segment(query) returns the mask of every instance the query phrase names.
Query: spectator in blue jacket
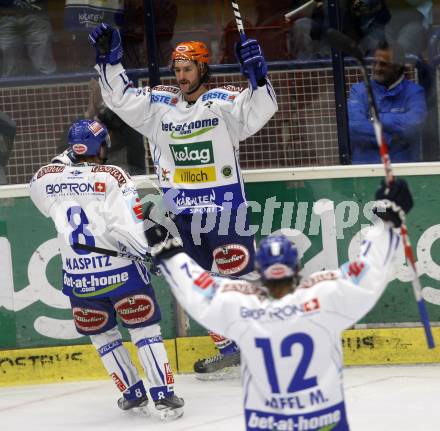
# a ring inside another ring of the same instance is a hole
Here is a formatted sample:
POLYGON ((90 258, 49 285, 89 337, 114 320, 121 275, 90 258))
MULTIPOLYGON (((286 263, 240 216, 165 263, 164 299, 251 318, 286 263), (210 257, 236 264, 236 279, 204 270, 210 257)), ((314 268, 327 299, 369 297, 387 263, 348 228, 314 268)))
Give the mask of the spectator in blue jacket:
MULTIPOLYGON (((374 51, 372 87, 385 137, 389 147, 391 162, 416 162, 421 160, 421 138, 422 130, 427 114, 427 110, 424 89, 419 85, 405 78, 404 53, 399 45, 391 46, 386 42, 381 42, 374 51)), ((372 163, 380 163, 381 161, 372 123, 365 84, 363 82, 352 85, 348 102, 349 129, 353 164, 372 163)))

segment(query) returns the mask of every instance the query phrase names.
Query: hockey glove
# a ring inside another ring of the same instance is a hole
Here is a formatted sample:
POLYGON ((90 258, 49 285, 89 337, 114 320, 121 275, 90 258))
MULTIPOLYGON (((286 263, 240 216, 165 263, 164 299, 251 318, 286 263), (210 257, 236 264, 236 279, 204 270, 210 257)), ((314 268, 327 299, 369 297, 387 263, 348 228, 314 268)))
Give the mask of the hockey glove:
POLYGON ((384 180, 382 180, 380 185, 376 192, 377 205, 373 210, 374 213, 383 220, 392 222, 395 227, 400 227, 405 220, 405 215, 410 211, 413 206, 413 201, 411 193, 405 180, 397 178, 394 178, 393 182, 388 187, 384 180))
POLYGON ((268 70, 260 45, 255 39, 249 39, 244 42, 237 42, 234 47, 237 60, 240 65, 240 72, 249 80, 249 69, 253 68, 258 86, 263 86, 266 82, 266 77, 268 70))
POLYGON ((166 227, 169 223, 173 223, 174 214, 167 215, 160 223, 155 222, 156 217, 152 215, 155 205, 153 204, 147 204, 144 211, 144 217, 145 235, 150 249, 150 253, 154 264, 158 264, 163 259, 169 258, 183 251, 182 243, 180 238, 176 238, 170 234, 170 229, 166 227))
POLYGON ((121 61, 123 54, 123 50, 121 42, 121 38, 119 30, 113 28, 107 24, 102 23, 93 30, 89 35, 89 40, 96 50, 96 64, 109 64, 113 65, 117 64, 121 61))

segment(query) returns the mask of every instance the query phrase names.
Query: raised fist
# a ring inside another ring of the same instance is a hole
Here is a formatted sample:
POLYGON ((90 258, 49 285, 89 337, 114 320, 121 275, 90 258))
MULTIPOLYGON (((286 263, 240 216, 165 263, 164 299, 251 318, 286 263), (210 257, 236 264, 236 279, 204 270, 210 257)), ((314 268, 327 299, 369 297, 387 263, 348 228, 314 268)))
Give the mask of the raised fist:
POLYGON ((123 50, 121 42, 121 38, 119 30, 112 28, 109 24, 102 23, 94 29, 89 35, 89 40, 96 50, 96 64, 109 64, 113 65, 117 64, 121 61, 123 54, 123 50))
POLYGON ((392 222, 395 227, 400 227, 405 220, 405 215, 410 211, 413 206, 413 201, 411 193, 405 180, 397 178, 395 178, 388 186, 383 179, 380 185, 376 192, 376 196, 377 204, 373 211, 377 216, 384 220, 392 222))

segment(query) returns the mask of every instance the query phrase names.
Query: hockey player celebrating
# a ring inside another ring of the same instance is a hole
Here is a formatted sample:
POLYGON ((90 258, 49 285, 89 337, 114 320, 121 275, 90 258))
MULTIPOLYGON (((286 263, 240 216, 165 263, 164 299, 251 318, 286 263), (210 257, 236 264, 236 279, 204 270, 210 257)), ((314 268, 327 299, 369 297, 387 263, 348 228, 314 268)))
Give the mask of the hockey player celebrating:
MULTIPOLYGON (((237 211, 240 207, 246 210, 246 201, 241 173, 237 157, 240 142, 258 132, 277 111, 276 97, 267 76, 267 67, 260 46, 255 39, 235 46, 242 73, 247 77, 253 72, 257 82, 257 90, 239 88, 229 85, 209 90, 207 85, 210 77, 208 49, 203 42, 191 41, 178 44, 172 54, 171 66, 179 87, 164 86, 133 88, 120 61, 122 57, 120 33, 106 24, 100 24, 89 36, 97 51, 96 59, 103 99, 107 106, 132 127, 148 138, 151 154, 160 186, 170 209, 177 215, 174 220, 186 251, 201 267, 227 275, 242 276, 254 270, 254 236, 246 229, 248 224, 246 211, 237 211), (235 225, 241 226, 238 233, 235 225)), ((224 368, 239 364, 239 352, 235 343, 215 333, 210 334, 219 351, 216 356, 195 362, 194 368, 201 378, 222 378, 227 374, 224 368)))
POLYGON ((145 266, 125 259, 101 255, 77 248, 75 244, 79 243, 128 252, 136 256, 145 256, 147 246, 142 227, 142 210, 135 186, 128 174, 117 166, 105 165, 106 153, 110 145, 107 129, 97 121, 81 120, 72 124, 68 134, 69 149, 35 174, 30 184, 31 199, 44 216, 51 217, 57 230, 63 268, 63 293, 69 297, 76 329, 80 334, 88 336, 97 350, 107 371, 122 394, 117 405, 123 410, 133 410, 148 416, 148 397, 143 382, 131 360, 129 353, 123 344, 116 320, 117 315, 137 348, 139 358, 150 383, 149 393, 163 420, 176 419, 183 414, 183 400, 175 395, 173 389, 174 379, 162 338, 159 323, 161 316, 159 307, 145 266))
POLYGON ((240 347, 246 430, 320 430, 349 431, 345 407, 342 380, 343 359, 341 340, 341 333, 361 318, 373 307, 384 291, 392 268, 392 262, 400 241, 399 233, 393 228, 400 225, 404 216, 412 207, 412 198, 405 181, 396 179, 388 189, 383 184, 376 193, 378 204, 375 212, 380 217, 365 236, 358 257, 337 270, 316 273, 298 285, 299 260, 297 250, 286 237, 275 235, 264 238, 260 243, 256 255, 256 266, 262 278, 262 287, 256 287, 245 281, 213 277, 188 256, 176 240, 169 235, 165 227, 155 224, 146 230, 147 240, 176 298, 192 317, 204 326, 234 339, 240 347))

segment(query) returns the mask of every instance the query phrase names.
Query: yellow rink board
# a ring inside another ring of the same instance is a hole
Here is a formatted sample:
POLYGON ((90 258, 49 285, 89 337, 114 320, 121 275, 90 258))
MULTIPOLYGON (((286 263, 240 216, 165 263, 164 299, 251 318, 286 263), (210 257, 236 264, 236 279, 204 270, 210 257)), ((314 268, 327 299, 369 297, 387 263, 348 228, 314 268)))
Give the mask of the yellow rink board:
MULTIPOLYGON (((0 351, 0 386, 4 386, 86 380, 106 379, 107 375, 95 348, 91 345, 85 345, 0 351)), ((373 329, 349 330, 345 331, 343 335, 343 341, 345 365, 368 365, 434 363, 440 362, 440 326, 433 328, 434 338, 438 346, 431 350, 427 348, 423 328, 413 328, 373 329)), ((213 355, 215 351, 210 337, 189 337, 165 341, 172 369, 180 373, 192 372, 193 363, 200 358, 213 355)), ((135 347, 130 343, 124 343, 129 350, 136 365, 140 369, 135 347)))

